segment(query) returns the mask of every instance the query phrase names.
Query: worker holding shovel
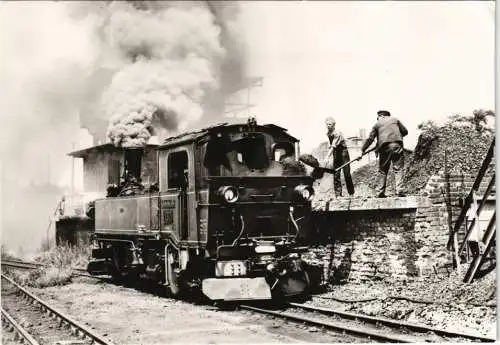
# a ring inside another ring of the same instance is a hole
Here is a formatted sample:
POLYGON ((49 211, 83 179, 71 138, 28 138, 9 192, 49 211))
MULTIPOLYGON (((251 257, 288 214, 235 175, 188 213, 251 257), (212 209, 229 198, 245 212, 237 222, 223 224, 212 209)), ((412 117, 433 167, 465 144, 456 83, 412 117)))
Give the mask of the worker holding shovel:
MULTIPOLYGON (((344 179, 348 193, 351 197, 354 193, 354 186, 350 171, 350 164, 345 164, 350 161, 349 153, 342 133, 335 130, 335 121, 332 117, 328 117, 325 121, 327 129, 327 134, 329 141, 329 150, 325 158, 323 166, 328 167, 333 161, 333 167, 338 167, 343 166, 344 179)), ((341 174, 340 169, 334 173, 334 189, 336 197, 341 197, 342 193, 341 174)))
POLYGON ((406 127, 396 118, 392 117, 389 111, 383 110, 377 111, 377 121, 373 127, 369 136, 364 143, 362 147, 362 152, 366 153, 368 148, 375 139, 377 139, 377 150, 379 154, 379 168, 377 192, 377 197, 382 198, 386 197, 385 193, 386 187, 387 176, 391 163, 393 168, 395 176, 396 191, 396 195, 401 197, 406 195, 403 184, 404 172, 404 158, 403 139, 408 133, 406 127))

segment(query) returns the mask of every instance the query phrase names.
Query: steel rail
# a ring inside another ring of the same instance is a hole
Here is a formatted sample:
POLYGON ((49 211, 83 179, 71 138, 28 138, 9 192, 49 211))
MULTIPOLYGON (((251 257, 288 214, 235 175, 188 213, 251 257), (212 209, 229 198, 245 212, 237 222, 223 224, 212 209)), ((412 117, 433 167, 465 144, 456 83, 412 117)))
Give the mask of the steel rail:
POLYGON ((35 296, 24 288, 19 285, 8 277, 3 274, 2 273, 1 278, 7 281, 26 296, 35 302, 39 304, 42 310, 52 314, 56 316, 63 323, 67 323, 74 329, 75 333, 81 332, 85 336, 89 338, 93 341, 105 345, 115 345, 110 341, 105 339, 101 336, 95 333, 89 329, 85 326, 80 324, 67 315, 61 312, 50 306, 39 298, 35 296))
POLYGON ((1 262, 16 263, 23 264, 27 264, 40 265, 39 263, 27 261, 22 260, 18 259, 6 259, 2 258, 1 261, 1 262))
POLYGON ((40 345, 38 341, 37 341, 19 324, 14 320, 10 314, 2 308, 1 307, 1 311, 2 319, 6 321, 7 323, 11 325, 11 329, 8 331, 15 331, 18 336, 19 336, 27 342, 27 344, 34 345, 40 345))
MULTIPOLYGON (((26 269, 34 269, 44 267, 44 265, 40 263, 26 262, 14 260, 2 260, 1 263, 2 266, 17 268, 26 269)), ((72 270, 76 272, 77 272, 78 275, 88 276, 92 276, 87 273, 86 269, 73 267, 72 270)))
POLYGON ((1 260, 1 265, 4 266, 12 267, 16 268, 33 269, 43 266, 42 264, 36 263, 27 262, 10 260, 1 260))
POLYGON ((269 310, 246 305, 239 305, 240 309, 248 310, 257 313, 270 315, 287 320, 300 323, 312 325, 323 329, 327 329, 352 335, 384 342, 399 343, 414 343, 418 340, 413 337, 409 337, 398 335, 391 335, 379 331, 363 329, 359 327, 353 328, 339 322, 328 321, 316 319, 285 312, 269 310))
POLYGON ((321 313, 325 315, 334 315, 353 320, 357 320, 369 323, 388 326, 394 328, 405 328, 417 332, 431 332, 437 335, 456 338, 461 337, 473 340, 478 340, 482 342, 495 342, 495 339, 488 338, 478 334, 462 333, 452 332, 421 325, 384 318, 378 318, 365 315, 325 308, 295 303, 288 303, 289 306, 309 311, 321 313))
MULTIPOLYGON (((313 312, 317 312, 326 315, 335 315, 343 318, 362 321, 367 323, 383 325, 394 328, 405 328, 409 330, 422 333, 427 332, 431 332, 439 336, 452 337, 459 337, 472 340, 478 340, 484 342, 494 342, 497 340, 477 334, 452 332, 421 325, 400 321, 393 320, 385 318, 378 318, 370 316, 326 308, 294 303, 288 303, 287 305, 294 308, 298 308, 313 312)), ((323 321, 307 320, 300 319, 301 317, 289 315, 284 313, 267 310, 245 305, 240 305, 240 308, 262 313, 265 312, 272 315, 290 319, 294 321, 304 322, 312 324, 318 322, 317 326, 333 329, 339 325, 332 326, 324 325, 323 321)), ((8 266, 28 269, 40 267, 44 265, 38 263, 26 262, 14 260, 2 260, 1 264, 8 266)), ((88 274, 85 269, 77 268, 73 268, 74 271, 79 272, 78 275, 98 278, 88 274)), ((377 335, 368 334, 364 336, 369 336, 375 339, 377 335)), ((382 340, 391 341, 388 338, 382 340)), ((348 331, 342 328, 341 331, 348 331)), ((399 339, 393 341, 400 341, 399 339)))

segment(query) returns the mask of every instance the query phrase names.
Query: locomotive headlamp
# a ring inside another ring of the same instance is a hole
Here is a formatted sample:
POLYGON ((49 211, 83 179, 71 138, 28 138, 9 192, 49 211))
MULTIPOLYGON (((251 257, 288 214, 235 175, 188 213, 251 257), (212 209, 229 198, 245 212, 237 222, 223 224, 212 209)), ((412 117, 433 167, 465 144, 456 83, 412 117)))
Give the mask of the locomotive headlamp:
POLYGON ((295 187, 294 192, 298 195, 303 199, 307 201, 311 201, 314 194, 314 191, 312 187, 305 185, 297 185, 299 186, 295 187))
POLYGON ((271 263, 266 266, 266 270, 269 272, 275 272, 276 270, 276 265, 273 263, 271 263))
POLYGON ((302 191, 302 197, 307 200, 310 198, 311 194, 309 190, 305 189, 303 190, 302 191))
POLYGON ((225 186, 219 188, 219 194, 223 197, 226 202, 230 203, 234 203, 238 200, 239 196, 238 190, 235 187, 231 186, 225 186))

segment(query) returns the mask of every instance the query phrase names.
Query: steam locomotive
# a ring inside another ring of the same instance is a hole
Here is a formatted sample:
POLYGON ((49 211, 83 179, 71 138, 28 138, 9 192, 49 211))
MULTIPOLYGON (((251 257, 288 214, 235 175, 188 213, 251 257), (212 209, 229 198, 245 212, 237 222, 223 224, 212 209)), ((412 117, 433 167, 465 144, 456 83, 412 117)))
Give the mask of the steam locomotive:
POLYGON ((253 118, 240 124, 223 124, 169 138, 157 148, 158 177, 159 183, 148 188, 142 187, 140 173, 142 149, 134 148, 125 150, 125 175, 121 185, 109 186, 107 198, 96 199, 92 215, 95 221, 92 256, 87 272, 95 275, 108 274, 117 277, 128 275, 152 280, 165 286, 171 295, 176 296, 196 289, 213 301, 262 300, 304 295, 311 286, 310 267, 300 257, 307 250, 306 241, 312 229, 311 214, 311 201, 314 191, 312 187, 313 180, 298 161, 299 148, 298 141, 283 128, 272 124, 258 125, 253 118))

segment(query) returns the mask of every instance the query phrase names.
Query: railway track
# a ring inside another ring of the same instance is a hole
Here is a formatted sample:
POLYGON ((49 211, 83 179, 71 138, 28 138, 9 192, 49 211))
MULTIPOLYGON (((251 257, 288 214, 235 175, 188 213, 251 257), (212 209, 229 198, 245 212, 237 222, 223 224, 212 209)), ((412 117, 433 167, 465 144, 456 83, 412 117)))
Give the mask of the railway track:
POLYGON ((240 309, 246 310, 315 327, 326 330, 348 334, 362 338, 375 341, 397 343, 447 342, 451 341, 456 342, 472 341, 473 342, 495 342, 495 340, 478 335, 451 332, 432 328, 422 325, 413 324, 382 318, 378 318, 335 310, 294 303, 288 303, 285 311, 281 311, 259 308, 247 305, 239 305, 240 309))
POLYGON ((345 319, 356 320, 369 324, 380 325, 386 326, 395 329, 405 329, 412 332, 424 334, 430 334, 439 336, 443 338, 442 340, 453 339, 459 339, 483 342, 495 342, 495 339, 488 338, 478 334, 463 333, 457 332, 452 332, 422 325, 384 318, 371 317, 366 315, 319 307, 294 303, 289 303, 290 306, 296 308, 300 308, 304 310, 345 319))
MULTIPOLYGON (((44 265, 39 263, 27 262, 16 260, 3 260, 2 258, 1 264, 2 266, 19 269, 24 269, 28 270, 31 269, 35 269, 43 267, 44 265)), ((73 271, 75 275, 91 277, 84 268, 77 268, 73 267, 72 270, 73 271)))
MULTIPOLYGON (((495 342, 495 339, 487 338, 482 335, 452 332, 421 325, 383 318, 378 318, 360 314, 296 303, 288 303, 286 311, 281 311, 259 308, 248 305, 239 305, 240 309, 271 316, 336 332, 340 332, 362 338, 376 341, 408 343, 419 342, 442 342, 446 341, 461 342, 465 341, 480 342, 495 342)), ((22 269, 33 269, 41 267, 41 264, 12 260, 2 260, 3 266, 22 269)), ((84 269, 73 268, 75 275, 90 276, 84 269)))
POLYGON ((4 266, 13 268, 24 269, 34 269, 44 266, 41 264, 37 263, 27 262, 15 260, 6 260, 2 259, 1 261, 1 265, 4 266))
POLYGON ((39 345, 39 342, 28 333, 28 331, 17 322, 15 320, 8 312, 1 308, 1 314, 2 328, 4 329, 3 336, 3 340, 5 341, 7 337, 6 334, 8 333, 12 333, 12 340, 31 345, 39 345))
POLYGON ((28 344, 61 344, 65 343, 78 344, 91 344, 114 345, 111 341, 96 333, 92 330, 76 321, 69 316, 51 306, 25 289, 9 278, 2 274, 2 322, 5 326, 7 330, 12 330, 14 340, 19 340, 27 341, 28 344))

